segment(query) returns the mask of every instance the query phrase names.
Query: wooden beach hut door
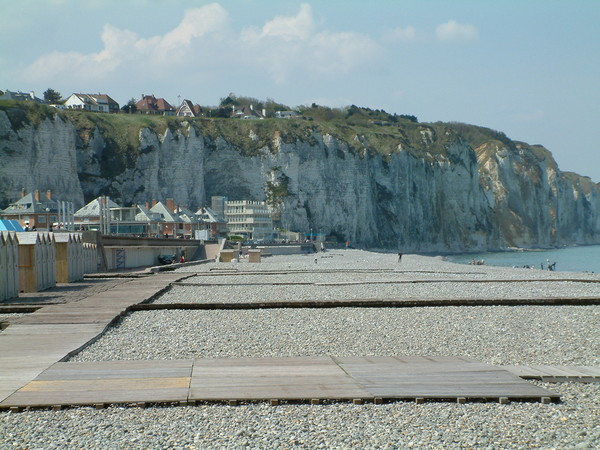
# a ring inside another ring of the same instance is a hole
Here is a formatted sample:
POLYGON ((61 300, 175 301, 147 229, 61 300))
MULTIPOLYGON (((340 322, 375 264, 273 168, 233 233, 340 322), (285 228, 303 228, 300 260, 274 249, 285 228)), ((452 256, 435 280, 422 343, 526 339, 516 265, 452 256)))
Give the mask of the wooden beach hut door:
POLYGON ((10 291, 8 284, 8 244, 3 233, 0 233, 0 300, 7 299, 10 291))
POLYGON ((19 249, 17 236, 13 233, 4 234, 6 245, 6 277, 6 284, 5 286, 7 294, 7 298, 17 297, 19 293, 19 270, 18 263, 19 265, 18 253, 19 249))
POLYGON ((11 247, 12 251, 8 253, 9 275, 11 282, 11 289, 12 297, 17 297, 19 293, 19 269, 18 267, 19 261, 18 257, 19 243, 16 233, 9 236, 9 242, 11 242, 10 249, 11 247))
POLYGON ((35 252, 39 242, 39 235, 36 233, 19 233, 18 238, 19 239, 18 254, 19 282, 19 292, 37 292, 37 283, 36 279, 38 275, 36 268, 36 263, 35 252))
POLYGON ((54 235, 49 233, 47 236, 48 256, 48 274, 47 285, 44 289, 56 286, 56 244, 55 240, 54 235))

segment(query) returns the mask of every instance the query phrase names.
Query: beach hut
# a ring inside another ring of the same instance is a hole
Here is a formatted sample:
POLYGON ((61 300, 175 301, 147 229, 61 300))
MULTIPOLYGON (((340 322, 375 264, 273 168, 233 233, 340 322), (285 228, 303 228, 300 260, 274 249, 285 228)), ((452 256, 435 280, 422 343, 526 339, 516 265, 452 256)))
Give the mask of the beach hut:
POLYGON ((17 297, 19 292, 18 254, 18 240, 13 233, 0 233, 0 300, 17 297))
POLYGON ((74 262, 72 269, 75 280, 81 280, 84 278, 85 270, 85 257, 83 241, 81 233, 72 233, 73 247, 72 246, 74 262))
POLYGON ((67 233, 54 233, 56 256, 56 281, 59 283, 68 283, 83 280, 83 255, 81 251, 82 243, 77 234, 67 233))
POLYGON ((16 233, 18 241, 19 281, 19 292, 35 292, 47 289, 56 285, 55 267, 54 240, 46 233, 28 232, 16 233))
POLYGON ((96 273, 98 270, 98 262, 97 245, 90 243, 83 243, 83 254, 84 268, 83 266, 84 273, 96 273))
POLYGON ((40 234, 43 244, 44 251, 43 252, 43 264, 42 268, 43 278, 43 290, 56 285, 56 242, 54 237, 54 233, 49 233, 45 232, 40 234))

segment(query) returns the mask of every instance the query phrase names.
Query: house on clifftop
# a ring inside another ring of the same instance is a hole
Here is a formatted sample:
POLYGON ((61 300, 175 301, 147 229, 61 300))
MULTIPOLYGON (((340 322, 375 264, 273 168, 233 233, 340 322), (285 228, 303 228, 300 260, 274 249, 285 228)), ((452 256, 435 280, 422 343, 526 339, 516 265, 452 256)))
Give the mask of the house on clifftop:
POLYGON ((177 110, 176 115, 186 117, 199 117, 202 113, 202 108, 197 104, 194 106, 190 100, 185 99, 181 105, 177 110))
POLYGON ((138 113, 146 114, 167 115, 175 115, 176 111, 174 107, 167 102, 164 98, 157 98, 153 95, 146 95, 142 94, 142 98, 136 104, 136 106, 138 113))
POLYGON ((67 109, 76 109, 95 112, 101 112, 114 113, 119 112, 119 105, 116 101, 106 94, 88 94, 74 93, 64 102, 64 107, 67 109))
POLYGON ((24 93, 20 91, 16 92, 11 92, 13 91, 6 90, 3 95, 0 96, 0 100, 4 100, 27 101, 31 101, 37 103, 45 103, 41 99, 35 96, 35 92, 32 91, 28 93, 24 93))

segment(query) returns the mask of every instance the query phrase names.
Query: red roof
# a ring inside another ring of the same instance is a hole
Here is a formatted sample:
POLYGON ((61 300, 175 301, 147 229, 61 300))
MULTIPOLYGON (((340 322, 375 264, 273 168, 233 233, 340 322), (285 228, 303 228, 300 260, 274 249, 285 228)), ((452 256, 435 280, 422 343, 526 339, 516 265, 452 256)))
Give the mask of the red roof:
POLYGON ((136 103, 136 106, 139 111, 150 111, 148 110, 157 111, 174 111, 174 108, 163 98, 157 98, 153 95, 143 96, 141 100, 136 103))

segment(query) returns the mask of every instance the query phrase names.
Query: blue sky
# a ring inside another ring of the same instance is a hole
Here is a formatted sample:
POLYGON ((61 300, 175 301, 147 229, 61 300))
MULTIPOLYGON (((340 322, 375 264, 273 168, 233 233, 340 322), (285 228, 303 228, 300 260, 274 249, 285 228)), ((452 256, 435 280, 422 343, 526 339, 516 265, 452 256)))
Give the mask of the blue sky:
POLYGON ((230 92, 262 99, 271 98, 291 106, 315 103, 337 107, 352 104, 417 116, 420 121, 461 121, 504 131, 510 138, 548 147, 563 171, 574 171, 600 182, 600 150, 597 137, 600 120, 600 0, 454 0, 364 0, 227 0, 0 0, 0 89, 42 92, 50 86, 66 96, 74 92, 106 92, 121 104, 143 93, 165 98, 175 104, 183 97, 204 105, 215 105, 230 92))

